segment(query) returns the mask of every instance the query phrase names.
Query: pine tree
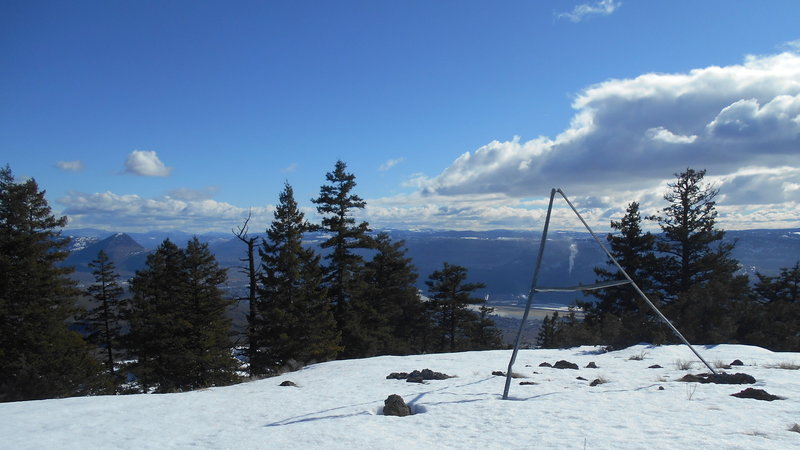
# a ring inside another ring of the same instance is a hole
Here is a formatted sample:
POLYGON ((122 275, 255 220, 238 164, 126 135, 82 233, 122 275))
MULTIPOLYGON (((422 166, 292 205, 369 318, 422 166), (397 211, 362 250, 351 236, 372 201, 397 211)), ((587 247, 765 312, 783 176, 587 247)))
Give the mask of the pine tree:
POLYGON ((404 241, 393 242, 387 233, 379 233, 375 239, 376 252, 372 259, 366 263, 365 270, 366 289, 363 295, 366 305, 371 306, 368 317, 362 316, 365 325, 364 329, 369 331, 369 336, 366 340, 372 344, 372 349, 365 352, 365 356, 380 354, 407 354, 422 351, 422 344, 420 338, 427 323, 425 315, 425 306, 422 302, 415 284, 418 276, 410 258, 405 256, 407 251, 404 247, 404 241))
POLYGON ((303 363, 333 359, 341 349, 340 336, 326 297, 327 290, 322 286, 323 276, 319 256, 311 249, 302 247, 302 238, 312 227, 305 219, 294 198, 292 187, 286 182, 269 229, 260 249, 261 265, 261 286, 259 298, 259 338, 262 348, 255 361, 257 374, 273 372, 293 360, 303 363))
POLYGON ((662 210, 663 216, 652 218, 658 221, 663 233, 657 244, 657 250, 665 256, 659 258, 659 266, 654 277, 666 303, 672 305, 664 312, 676 322, 678 327, 688 339, 708 342, 726 340, 739 318, 733 316, 743 309, 739 306, 748 296, 748 284, 746 276, 735 276, 739 263, 731 256, 735 244, 723 242, 724 231, 716 227, 716 217, 715 200, 718 190, 703 182, 706 170, 696 171, 690 168, 676 176, 676 182, 668 185, 671 190, 663 197, 670 204, 662 210))
POLYGON ((655 274, 666 302, 675 301, 680 294, 688 291, 692 286, 705 283, 715 277, 723 276, 731 277, 738 268, 738 262, 731 256, 735 244, 723 242, 724 231, 716 227, 716 200, 719 190, 703 182, 706 170, 696 171, 689 168, 684 172, 675 175, 677 180, 667 186, 671 189, 663 197, 670 204, 662 210, 663 215, 651 218, 658 221, 663 233, 657 244, 658 251, 665 255, 660 260, 659 270, 655 274))
POLYGON ((791 267, 781 268, 779 274, 774 277, 756 273, 757 281, 753 290, 754 301, 746 316, 747 322, 739 327, 743 342, 750 344, 766 347, 776 351, 800 351, 800 260, 791 267))
POLYGON ((340 160, 336 163, 334 171, 326 174, 327 184, 321 187, 319 197, 311 200, 317 205, 317 212, 323 216, 322 223, 319 229, 330 233, 331 237, 321 244, 323 249, 329 249, 329 253, 325 256, 327 263, 325 267, 325 283, 334 308, 333 312, 342 335, 345 357, 359 357, 368 343, 363 342, 362 313, 369 305, 360 304, 359 294, 363 288, 364 259, 356 250, 373 248, 374 244, 367 234, 370 230, 367 222, 357 223, 353 215, 357 210, 365 208, 367 202, 351 192, 356 187, 355 176, 346 172, 346 164, 340 160))
POLYGON ((230 338, 231 322, 226 315, 227 309, 232 305, 232 301, 225 298, 220 287, 227 279, 227 271, 219 267, 215 257, 209 249, 208 244, 201 243, 196 236, 187 243, 185 254, 186 295, 188 302, 184 313, 190 323, 189 345, 194 354, 192 388, 231 384, 237 380, 237 362, 232 356, 232 346, 230 338))
POLYGON ((450 352, 456 351, 459 345, 463 345, 465 340, 469 340, 469 328, 476 318, 476 314, 468 309, 469 305, 483 304, 484 299, 472 297, 474 291, 485 287, 484 283, 465 283, 467 276, 467 269, 461 266, 449 264, 445 262, 442 270, 434 271, 426 282, 429 292, 437 323, 441 352, 449 348, 450 352))
POLYGON ((130 288, 132 293, 131 308, 128 318, 130 330, 126 338, 126 346, 134 362, 130 368, 144 392, 149 392, 152 387, 162 392, 168 392, 190 384, 191 365, 187 347, 190 334, 190 323, 183 313, 185 286, 184 266, 185 256, 182 250, 166 238, 157 249, 147 257, 146 266, 137 272, 130 282, 130 288))
POLYGON ((226 280, 226 272, 220 268, 207 246, 195 238, 188 242, 185 252, 166 238, 155 252, 148 256, 146 266, 131 280, 132 302, 129 318, 130 330, 126 340, 131 356, 137 360, 131 368, 144 392, 149 392, 152 387, 161 392, 188 390, 213 385, 227 384, 236 380, 235 363, 232 357, 229 336, 230 323, 224 314, 231 301, 223 299, 219 286, 226 280))
POLYGON ((122 324, 126 303, 123 298, 124 290, 118 283, 119 276, 115 271, 115 265, 104 251, 100 250, 96 259, 89 263, 89 267, 93 268, 95 282, 87 288, 87 292, 96 302, 94 307, 80 318, 89 330, 89 340, 102 348, 105 354, 104 363, 110 378, 114 384, 118 384, 114 366, 115 355, 119 352, 122 333, 122 324))
MULTIPOLYGON (((594 303, 578 303, 586 312, 585 324, 599 334, 604 345, 620 348, 644 341, 654 342, 662 339, 663 331, 650 311, 633 288, 629 284, 592 291, 591 295, 600 300, 594 303)), ((611 253, 620 265, 651 300, 658 301, 657 296, 654 290, 653 274, 657 269, 657 258, 655 253, 656 237, 649 232, 643 232, 642 219, 637 202, 632 202, 627 206, 626 213, 620 221, 611 221, 611 227, 616 233, 608 233, 607 238, 611 253)), ((598 277, 598 282, 625 280, 624 276, 609 259, 607 267, 595 267, 594 271, 598 277)))
POLYGON ((477 350, 484 350, 497 349, 502 347, 502 332, 495 326, 495 322, 491 317, 495 310, 495 308, 487 305, 485 301, 479 308, 479 310, 471 332, 472 342, 472 349, 477 350))
POLYGON ((69 330, 67 324, 77 311, 75 305, 79 292, 68 276, 72 269, 57 266, 67 257, 68 239, 61 237, 60 228, 66 224, 66 217, 55 218, 42 192, 33 178, 21 183, 15 183, 10 167, 0 168, 0 401, 14 401, 80 395, 95 392, 101 388, 99 378, 102 368, 91 354, 92 350, 78 333, 69 330))

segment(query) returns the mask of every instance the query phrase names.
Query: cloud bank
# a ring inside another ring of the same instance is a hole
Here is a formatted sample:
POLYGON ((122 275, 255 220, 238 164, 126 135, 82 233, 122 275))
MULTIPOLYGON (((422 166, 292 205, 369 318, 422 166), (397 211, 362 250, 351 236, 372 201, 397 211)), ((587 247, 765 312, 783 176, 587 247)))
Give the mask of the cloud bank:
POLYGON ((572 105, 576 112, 569 127, 554 139, 542 137, 523 142, 518 136, 509 141, 493 141, 472 152, 464 153, 436 177, 415 179, 421 198, 503 196, 510 205, 520 199, 546 196, 551 187, 561 187, 584 205, 597 206, 599 211, 624 208, 624 203, 652 199, 655 206, 673 174, 688 168, 705 169, 721 190, 726 205, 770 204, 777 209, 788 208, 782 217, 797 224, 797 205, 800 201, 799 183, 800 153, 800 55, 788 52, 777 55, 747 57, 742 64, 723 67, 714 66, 678 74, 647 74, 631 79, 611 80, 588 87, 577 96, 572 105))
POLYGON ((126 172, 137 175, 142 176, 164 177, 169 175, 172 169, 167 167, 158 157, 155 151, 149 151, 135 150, 130 153, 125 164, 126 172))

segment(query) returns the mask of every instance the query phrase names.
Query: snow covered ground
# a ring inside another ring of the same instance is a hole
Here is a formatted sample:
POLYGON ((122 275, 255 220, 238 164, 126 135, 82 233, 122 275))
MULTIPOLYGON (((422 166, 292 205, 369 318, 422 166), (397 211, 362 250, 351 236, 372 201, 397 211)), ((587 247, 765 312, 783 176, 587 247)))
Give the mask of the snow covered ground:
POLYGON ((687 373, 707 372, 697 361, 691 370, 680 370, 680 363, 695 360, 688 348, 681 346, 650 347, 642 345, 603 354, 595 346, 561 350, 521 350, 514 371, 526 377, 514 379, 508 402, 501 399, 505 379, 490 373, 506 370, 511 350, 397 357, 390 356, 322 363, 279 377, 180 394, 88 397, 0 404, 0 448, 72 449, 257 448, 664 448, 784 449, 800 447, 800 433, 788 429, 800 421, 800 371, 776 367, 800 364, 800 353, 776 353, 754 347, 731 345, 697 347, 707 361, 727 364, 738 358, 746 365, 725 372, 743 372, 756 377, 756 385, 723 385, 676 382, 687 373), (457 377, 420 384, 385 379, 392 372, 409 372, 428 368, 457 377), (391 394, 400 394, 416 414, 406 417, 382 416, 383 401, 391 394), (730 396, 750 386, 786 398, 770 402, 730 396), (580 370, 539 367, 539 363, 566 360, 579 364, 580 370), (298 387, 279 387, 284 380, 294 381, 298 387), (601 377, 608 382, 592 387, 590 382, 601 377), (599 368, 584 368, 592 360, 599 368), (664 368, 647 368, 658 363, 664 368))

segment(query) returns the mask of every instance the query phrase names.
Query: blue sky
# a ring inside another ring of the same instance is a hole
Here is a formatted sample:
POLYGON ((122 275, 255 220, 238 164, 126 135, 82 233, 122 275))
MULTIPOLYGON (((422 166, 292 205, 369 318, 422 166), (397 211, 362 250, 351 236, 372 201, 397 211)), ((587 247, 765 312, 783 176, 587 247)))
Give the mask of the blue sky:
MULTIPOLYGON (((720 223, 728 229, 800 227, 800 4, 795 1, 400 1, 186 1, 60 2, 7 0, 0 5, 0 163, 10 165, 16 177, 35 177, 56 213, 69 215, 71 227, 95 227, 113 230, 180 229, 193 232, 228 231, 252 210, 254 228, 266 227, 284 180, 292 184, 298 201, 315 220, 312 202, 338 158, 358 177, 356 192, 369 203, 363 217, 376 227, 469 229, 540 228, 548 189, 561 186, 598 229, 604 229, 635 199, 649 213, 665 206, 661 197, 673 174, 688 167, 708 169, 708 179, 720 188, 720 223)), ((578 226, 560 209, 558 229, 578 226)))

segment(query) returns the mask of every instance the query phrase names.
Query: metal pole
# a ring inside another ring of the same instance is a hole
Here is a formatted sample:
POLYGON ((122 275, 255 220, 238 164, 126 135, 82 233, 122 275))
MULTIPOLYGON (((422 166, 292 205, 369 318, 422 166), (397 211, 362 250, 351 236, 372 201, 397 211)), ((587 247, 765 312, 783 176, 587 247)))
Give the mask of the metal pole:
POLYGON ((656 314, 660 319, 670 327, 673 332, 706 366, 713 374, 717 374, 716 370, 701 356, 681 333, 677 329, 660 311, 649 299, 610 253, 591 229, 561 189, 556 190, 564 199, 597 243, 604 251, 617 267, 627 280, 629 280, 637 293, 656 314))
POLYGON ((504 400, 508 398, 508 394, 512 377, 512 371, 518 352, 524 327, 528 317, 534 295, 536 291, 536 287, 546 242, 548 230, 554 198, 557 190, 552 188, 544 226, 539 248, 537 260, 532 280, 531 287, 529 291, 525 310, 515 342, 513 353, 508 365, 503 396, 504 400))

